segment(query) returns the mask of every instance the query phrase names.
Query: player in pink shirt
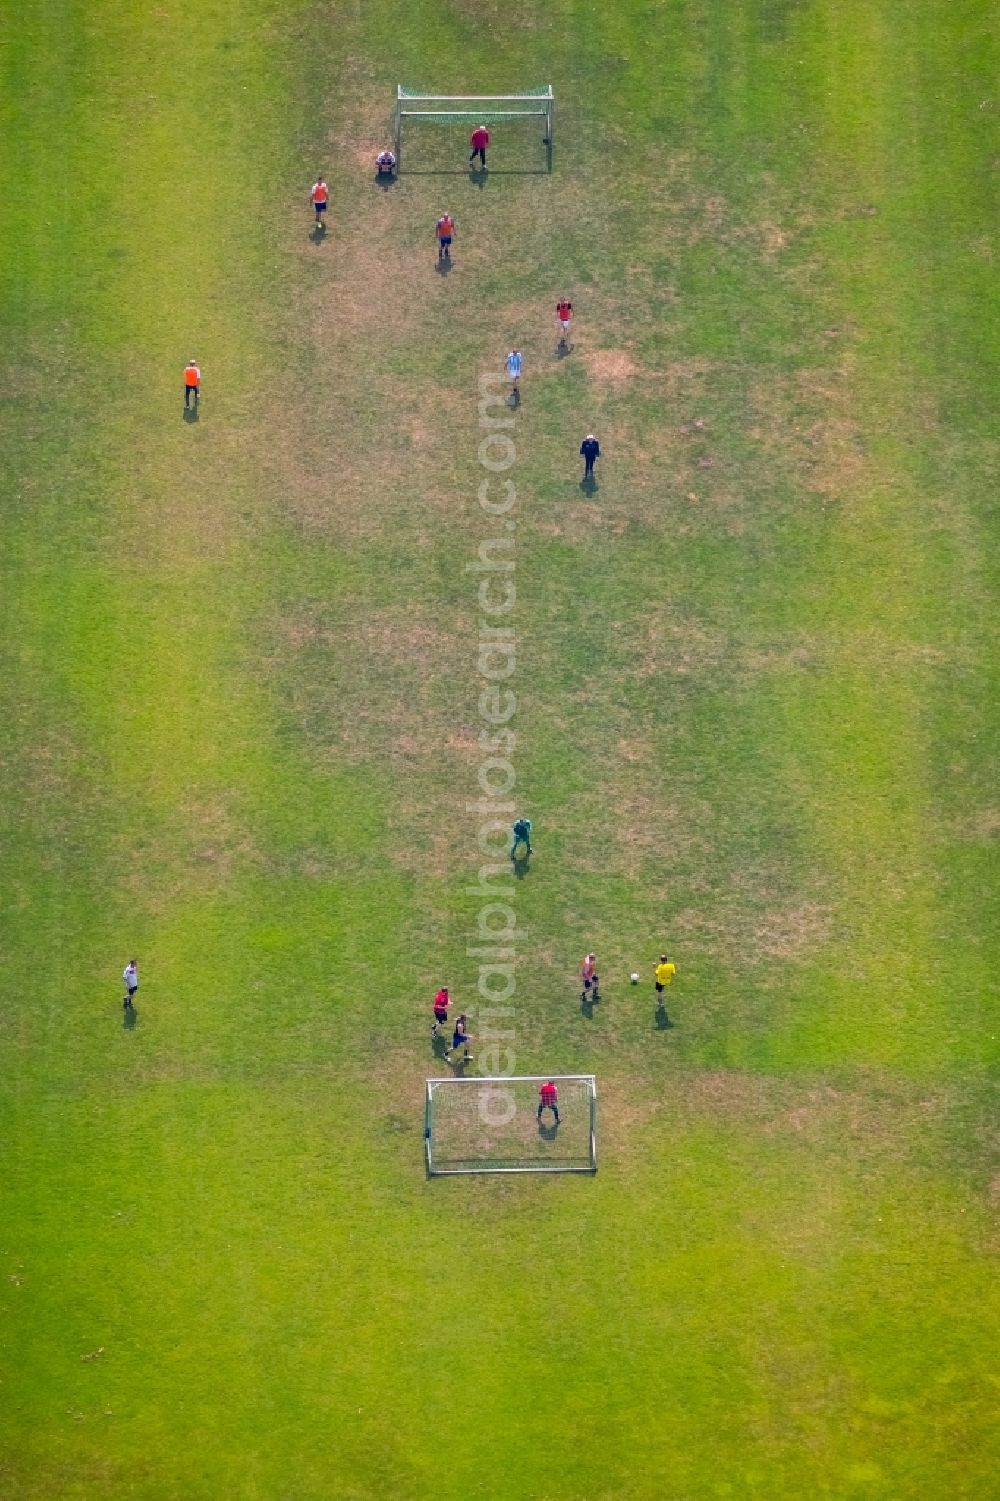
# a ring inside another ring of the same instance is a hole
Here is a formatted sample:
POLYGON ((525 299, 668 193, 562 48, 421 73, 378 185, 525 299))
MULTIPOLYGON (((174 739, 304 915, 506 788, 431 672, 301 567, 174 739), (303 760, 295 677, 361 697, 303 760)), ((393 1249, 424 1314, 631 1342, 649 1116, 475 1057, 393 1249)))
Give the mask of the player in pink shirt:
POLYGON ((581 1001, 586 1002, 590 1001, 595 1002, 600 1001, 599 984, 599 978, 596 968, 596 955, 591 953, 584 957, 581 967, 581 976, 582 986, 581 1001))
POLYGON ((475 128, 472 133, 470 139, 471 152, 470 157, 470 165, 474 163, 476 156, 480 157, 483 170, 487 170, 486 150, 490 142, 490 134, 486 126, 482 124, 475 128))
POLYGON ((537 1111, 537 1119, 540 1124, 543 1110, 551 1110, 554 1116, 556 1126, 560 1125, 560 1119, 558 1105, 558 1090, 554 1081, 550 1080, 541 1085, 539 1092, 539 1103, 537 1111))

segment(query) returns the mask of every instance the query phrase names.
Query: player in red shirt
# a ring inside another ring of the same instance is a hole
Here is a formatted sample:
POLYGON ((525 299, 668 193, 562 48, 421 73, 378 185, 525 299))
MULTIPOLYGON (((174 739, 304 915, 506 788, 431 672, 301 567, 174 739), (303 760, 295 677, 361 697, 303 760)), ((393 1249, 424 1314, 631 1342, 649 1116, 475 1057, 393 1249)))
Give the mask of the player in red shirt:
POLYGON ((485 124, 481 124, 473 130, 470 139, 472 150, 470 156, 470 165, 474 162, 477 155, 481 158, 482 169, 487 171, 486 150, 490 142, 490 134, 485 124))
POLYGON ((442 987, 435 995, 433 1006, 434 1020, 431 1031, 432 1038, 437 1037, 440 1027, 447 1024, 450 999, 447 987, 442 987))
POLYGON ((567 347, 567 337, 573 315, 572 303, 566 299, 561 299, 556 307, 557 318, 560 326, 560 347, 567 347))
POLYGON ((600 1000, 599 985, 599 977, 596 970, 596 955, 591 953, 584 957, 581 967, 581 974, 582 986, 581 1001, 585 1002, 590 1001, 596 1002, 600 1000))
POLYGON ((542 1112, 547 1109, 551 1110, 554 1116, 556 1126, 560 1125, 560 1119, 558 1105, 558 1090, 554 1081, 550 1080, 541 1085, 539 1092, 539 1103, 537 1111, 537 1119, 541 1124, 542 1112))

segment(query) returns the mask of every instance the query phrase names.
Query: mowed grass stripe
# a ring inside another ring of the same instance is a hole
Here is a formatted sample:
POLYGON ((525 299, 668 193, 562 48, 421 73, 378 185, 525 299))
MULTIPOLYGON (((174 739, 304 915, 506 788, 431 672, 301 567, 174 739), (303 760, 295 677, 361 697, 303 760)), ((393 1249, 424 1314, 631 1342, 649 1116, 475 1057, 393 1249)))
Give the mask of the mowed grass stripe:
MULTIPOLYGON (((63 397, 80 391, 70 464, 57 505, 64 548, 55 553, 31 517, 21 570, 32 610, 45 616, 50 639, 46 652, 71 682, 73 709, 100 747, 119 834, 114 855, 127 869, 129 931, 168 994, 189 1009, 197 996, 202 954, 239 947, 223 936, 231 914, 213 921, 209 909, 219 888, 261 864, 256 820, 293 848, 307 842, 312 825, 336 824, 341 839, 370 826, 364 808, 354 819, 339 808, 335 770, 323 780, 308 813, 267 755, 262 706, 240 660, 242 621, 260 605, 259 550, 274 497, 257 484, 257 401, 277 388, 280 370, 261 331, 266 311, 256 290, 268 264, 267 224, 260 221, 268 187, 282 172, 284 159, 260 154, 280 102, 281 76, 265 69, 274 16, 265 6, 239 16, 224 8, 195 24, 182 11, 152 18, 123 11, 106 18, 107 34, 85 33, 105 88, 92 130, 79 138, 73 176, 84 205, 88 187, 100 181, 99 211, 85 212, 69 252, 85 251, 89 266, 110 258, 80 319, 89 342, 64 338, 63 397), (181 423, 179 369, 189 352, 202 359, 206 417, 195 429, 181 423), (138 913, 148 911, 158 934, 170 934, 174 901, 181 902, 176 931, 188 937, 175 962, 170 940, 161 957, 138 913), (65 576, 74 525, 93 533, 85 567, 65 576), (107 398, 89 432, 83 392, 107 398), (185 80, 183 60, 193 51, 205 62, 185 80), (107 187, 109 161, 121 169, 114 191, 107 187), (87 505, 75 487, 86 477, 87 505)), ((48 255, 67 253, 48 220, 48 255)), ((46 174, 35 160, 33 183, 46 174)))
MULTIPOLYGON (((953 381, 966 384, 968 346, 981 338, 969 301, 970 283, 984 282, 982 263, 971 252, 985 223, 984 202, 973 192, 954 193, 955 178, 933 166, 942 133, 976 181, 975 155, 968 144, 979 132, 971 109, 961 124, 954 107, 940 106, 940 77, 927 79, 926 55, 870 11, 849 16, 840 8, 814 31, 827 53, 823 162, 853 162, 856 218, 822 240, 845 292, 841 317, 848 333, 852 393, 844 417, 867 449, 837 526, 816 559, 830 583, 813 608, 801 600, 801 619, 825 613, 845 665, 812 687, 800 708, 820 729, 813 752, 795 779, 818 791, 823 805, 816 831, 841 869, 846 902, 844 963, 816 977, 817 1053, 839 1045, 849 1055, 859 1044, 904 1069, 975 1063, 995 1054, 984 1005, 984 970, 953 937, 953 913, 937 892, 942 835, 934 808, 938 789, 928 777, 940 724, 933 709, 992 636, 977 551, 967 533, 983 513, 974 483, 945 499, 928 484, 928 459, 943 438, 938 414, 953 381), (933 369, 925 357, 929 315, 963 354, 933 369), (934 644, 957 599, 980 598, 980 620, 964 606, 963 626, 950 634, 948 652, 934 644), (914 298, 899 269, 909 254, 913 279, 936 287, 933 299, 914 298), (961 274, 944 279, 940 271, 958 262, 961 274), (931 980, 928 965, 940 966, 941 983, 931 980)), ((808 1022, 798 1036, 808 1046, 808 1022)))
MULTIPOLYGON (((33 262, 17 238, 37 342, 20 347, 17 375, 58 380, 65 448, 45 454, 33 429, 21 453, 21 477, 54 492, 18 523, 7 605, 18 649, 10 684, 23 698, 7 725, 23 731, 18 750, 40 749, 56 763, 23 791, 36 890, 18 869, 22 913, 7 945, 22 1067, 8 1094, 7 1208, 31 1287, 4 1358, 20 1389, 17 1495, 86 1494, 96 1485, 149 1485, 148 1494, 194 1494, 205 1465, 182 1459, 171 1369, 188 1370, 197 1307, 195 1225, 218 1216, 218 1172, 204 1148, 228 1114, 216 1091, 182 1089, 190 1058, 211 1059, 214 1035, 240 1058, 246 1047, 225 1003, 253 995, 231 927, 248 921, 239 899, 218 897, 248 867, 244 823, 259 803, 281 835, 281 810, 298 804, 268 797, 258 711, 238 669, 241 614, 256 596, 255 551, 248 539, 264 500, 248 482, 254 432, 240 428, 241 400, 260 395, 272 372, 248 308, 247 247, 234 259, 230 241, 237 214, 252 222, 267 169, 267 131, 251 134, 239 112, 250 92, 258 122, 279 79, 260 70, 262 11, 172 11, 115 13, 81 76, 107 93, 80 116, 74 146, 44 162, 30 155, 33 183, 71 176, 79 197, 118 160, 130 172, 69 249, 76 269, 64 279, 56 268, 67 248, 50 218, 33 262), (96 1327, 110 1328, 124 1366, 101 1387, 112 1415, 130 1409, 138 1421, 111 1461, 104 1435, 81 1434, 64 1405, 76 1395, 99 1418, 81 1358, 96 1327), (146 962, 140 1030, 114 1044, 115 973, 126 941, 146 962), (203 360, 216 429, 181 427, 178 371, 191 351, 203 360), (218 76, 215 47, 233 34, 257 39, 241 81, 218 76), (136 129, 134 89, 161 91, 155 126, 136 129), (130 1243, 153 1285, 128 1290, 130 1243), (25 997, 25 977, 44 952, 48 982, 25 997), (101 286, 99 267, 110 239, 117 268, 101 286), (201 1200, 183 1192, 195 1172, 212 1186, 201 1200), (57 820, 48 799, 54 783, 61 797, 57 820), (65 819, 72 858, 59 849, 65 819), (154 1331, 172 1348, 160 1361, 154 1331), (229 99, 228 132, 218 109, 229 99)), ((219 1274, 231 1287, 206 1348, 225 1364, 227 1322, 241 1354, 251 1334, 238 1262, 219 1274)), ((43 108, 33 89, 53 58, 76 55, 69 38, 28 33, 22 94, 27 107, 43 108)), ((223 1384, 194 1402, 193 1453, 206 1408, 218 1414, 227 1405, 223 1384)), ((247 1154, 252 1110, 236 1108, 236 1155, 247 1154)), ((52 87, 71 93, 76 80, 56 73, 52 87)), ((314 908, 303 925, 317 935, 323 918, 314 908)), ((339 816, 341 838, 357 825, 339 816)))

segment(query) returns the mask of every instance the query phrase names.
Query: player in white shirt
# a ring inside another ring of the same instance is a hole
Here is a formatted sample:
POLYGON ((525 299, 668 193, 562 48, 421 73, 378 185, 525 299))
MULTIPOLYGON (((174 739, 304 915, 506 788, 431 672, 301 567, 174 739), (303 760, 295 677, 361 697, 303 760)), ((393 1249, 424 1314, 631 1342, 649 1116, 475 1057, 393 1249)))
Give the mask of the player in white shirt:
POLYGON ((515 348, 510 351, 506 357, 505 366, 506 373, 512 384, 512 395, 515 403, 519 402, 519 389, 522 367, 522 356, 520 351, 515 348))
POLYGON ((134 995, 138 988, 139 982, 137 963, 133 957, 123 971, 123 981, 127 992, 123 1002, 124 1009, 129 1010, 134 1009, 133 1004, 134 995))

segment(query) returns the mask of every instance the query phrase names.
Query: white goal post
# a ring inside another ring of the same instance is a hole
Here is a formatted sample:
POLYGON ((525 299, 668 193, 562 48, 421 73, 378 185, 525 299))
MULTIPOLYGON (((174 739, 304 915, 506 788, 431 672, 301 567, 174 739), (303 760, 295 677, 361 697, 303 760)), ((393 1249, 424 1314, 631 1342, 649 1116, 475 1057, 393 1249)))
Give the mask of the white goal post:
POLYGON ((430 94, 397 85, 394 118, 395 149, 398 161, 402 156, 403 122, 414 118, 435 122, 464 121, 473 124, 492 124, 500 121, 535 118, 544 121, 543 143, 551 151, 554 127, 554 95, 552 84, 520 93, 484 95, 470 94, 430 94))
POLYGON ((493 1173, 594 1173, 597 1168, 597 1094, 594 1074, 529 1076, 451 1076, 426 1080, 424 1140, 426 1169, 429 1176, 493 1173), (558 1124, 551 1109, 538 1113, 540 1088, 551 1080, 558 1087, 558 1124))

